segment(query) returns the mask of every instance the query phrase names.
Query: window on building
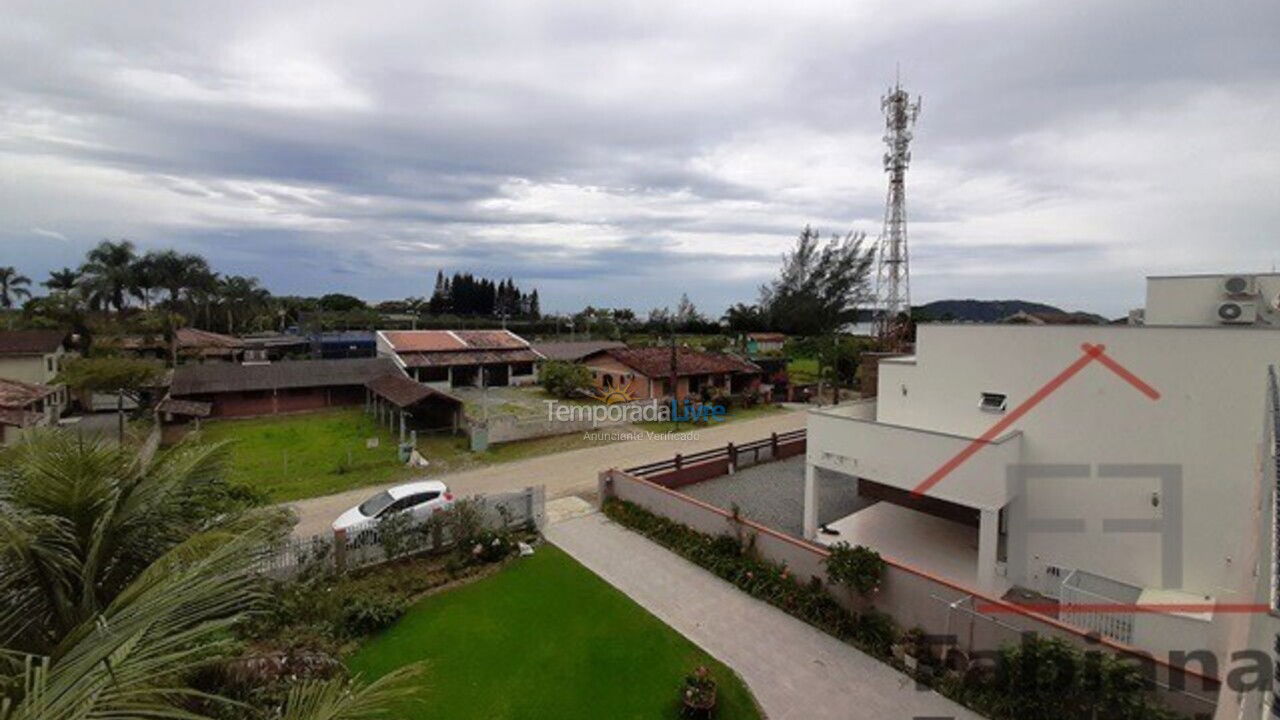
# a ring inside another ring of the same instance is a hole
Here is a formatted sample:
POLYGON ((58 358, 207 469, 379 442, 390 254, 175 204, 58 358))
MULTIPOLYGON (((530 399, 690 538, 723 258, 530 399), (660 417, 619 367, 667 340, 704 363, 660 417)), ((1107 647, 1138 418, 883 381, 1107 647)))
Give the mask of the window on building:
POLYGON ((980 400, 980 407, 983 411, 1001 413, 1007 411, 1007 395, 1000 393, 982 392, 980 400))
POLYGON ((46 358, 47 372, 51 374, 56 373, 55 366, 55 359, 52 355, 46 358))
POLYGON ((511 365, 511 375, 521 376, 530 375, 534 373, 533 363, 515 363, 511 365))

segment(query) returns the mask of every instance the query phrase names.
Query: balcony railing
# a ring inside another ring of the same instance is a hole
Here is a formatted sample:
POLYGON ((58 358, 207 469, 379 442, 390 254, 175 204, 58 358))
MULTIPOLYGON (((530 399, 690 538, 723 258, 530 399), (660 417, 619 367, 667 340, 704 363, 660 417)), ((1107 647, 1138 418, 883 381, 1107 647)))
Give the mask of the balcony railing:
POLYGON ((877 422, 873 401, 811 411, 808 424, 808 460, 818 466, 910 491, 914 490, 963 453, 969 454, 926 490, 924 494, 970 507, 993 509, 1004 507, 1010 499, 1008 468, 1021 460, 1021 432, 1014 432, 988 442, 964 436, 877 422))

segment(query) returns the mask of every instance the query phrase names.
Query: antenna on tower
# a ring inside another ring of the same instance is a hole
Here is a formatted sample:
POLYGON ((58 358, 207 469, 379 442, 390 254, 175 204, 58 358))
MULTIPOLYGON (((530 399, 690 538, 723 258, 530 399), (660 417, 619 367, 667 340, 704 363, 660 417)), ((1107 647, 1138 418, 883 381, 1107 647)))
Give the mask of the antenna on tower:
POLYGON ((911 159, 910 144, 913 137, 912 131, 921 108, 921 99, 918 95, 914 101, 901 87, 900 79, 896 77, 894 86, 882 99, 881 106, 886 122, 884 141, 889 148, 884 157, 884 169, 890 175, 883 230, 877 248, 876 300, 879 314, 876 320, 878 337, 888 339, 903 313, 910 313, 910 286, 905 193, 905 173, 911 159))

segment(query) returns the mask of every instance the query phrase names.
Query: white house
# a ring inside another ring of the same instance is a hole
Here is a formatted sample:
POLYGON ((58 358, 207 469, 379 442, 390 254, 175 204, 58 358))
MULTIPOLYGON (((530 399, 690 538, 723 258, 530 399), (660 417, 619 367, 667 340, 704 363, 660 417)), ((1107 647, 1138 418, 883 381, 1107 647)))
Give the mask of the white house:
POLYGON ((64 387, 53 382, 61 370, 65 356, 64 341, 67 333, 55 330, 17 330, 13 331, 0 331, 0 379, 52 387, 54 391, 44 401, 49 407, 54 420, 61 415, 67 404, 67 394, 64 387))
MULTIPOLYGON (((1216 284, 1153 277, 1148 290, 1147 326, 920 325, 914 356, 881 360, 875 400, 810 411, 808 426, 805 507, 805 536, 824 542, 844 541, 876 547, 884 554, 996 598, 1015 588, 1043 595, 1047 604, 1064 602, 1061 618, 1154 652, 1202 649, 1224 651, 1231 645, 1229 616, 1214 611, 1217 603, 1253 603, 1256 593, 1258 528, 1254 520, 1262 492, 1275 483, 1267 406, 1269 372, 1280 363, 1280 334, 1267 325, 1218 321, 1213 312, 1216 284), (865 506, 822 531, 817 526, 816 476, 821 473, 857 483, 865 506), (1072 612, 1069 608, 1102 604, 1177 605, 1169 612, 1072 612)), ((1269 293, 1271 280, 1259 278, 1253 286, 1269 293)))

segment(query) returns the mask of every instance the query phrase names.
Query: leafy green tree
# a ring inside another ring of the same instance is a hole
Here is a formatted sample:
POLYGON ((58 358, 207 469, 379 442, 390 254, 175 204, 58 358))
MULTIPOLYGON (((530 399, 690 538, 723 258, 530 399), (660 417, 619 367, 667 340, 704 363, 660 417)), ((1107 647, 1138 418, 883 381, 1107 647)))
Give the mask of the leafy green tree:
POLYGON ((568 398, 579 396, 584 390, 591 388, 594 384, 590 369, 580 364, 562 361, 550 360, 543 363, 539 368, 538 375, 539 383, 549 392, 559 397, 568 398))
POLYGON ((147 392, 157 384, 164 371, 164 367, 161 363, 149 360, 121 357, 86 357, 72 359, 65 362, 56 380, 77 391, 109 393, 122 393, 141 406, 147 392))
POLYGON ((32 297, 28 287, 31 283, 30 278, 20 274, 14 267, 0 267, 0 307, 12 310, 17 300, 32 297))
POLYGON ((731 332, 740 333, 764 331, 768 329, 768 323, 764 313, 758 305, 750 305, 743 303, 737 303, 727 309, 721 318, 731 332))
POLYGON ((361 310, 366 308, 366 304, 360 299, 350 295, 338 293, 333 293, 322 296, 319 300, 319 309, 326 312, 344 312, 356 310, 361 310))
POLYGON ((761 288, 760 305, 772 328, 793 335, 830 335, 846 324, 855 321, 858 307, 871 300, 870 274, 875 250, 866 243, 866 234, 851 232, 843 237, 835 236, 826 245, 822 244, 818 232, 807 225, 799 236, 793 249, 783 257, 783 264, 778 277, 771 283, 761 288))

